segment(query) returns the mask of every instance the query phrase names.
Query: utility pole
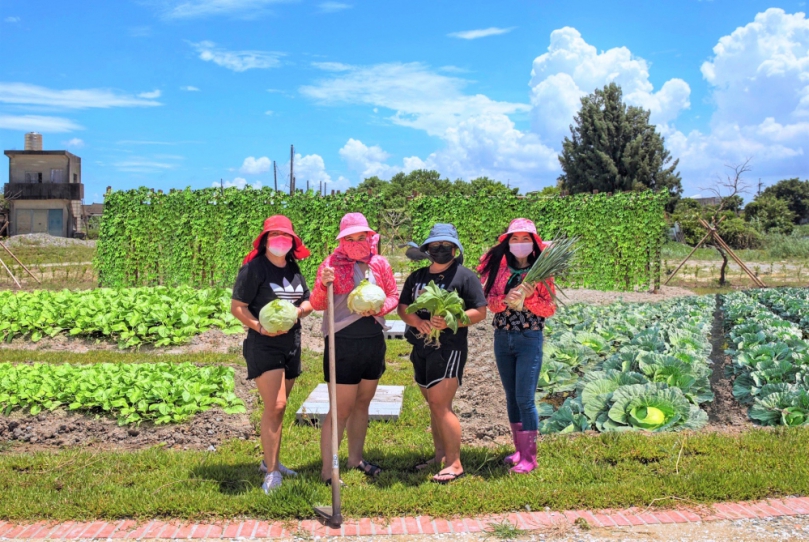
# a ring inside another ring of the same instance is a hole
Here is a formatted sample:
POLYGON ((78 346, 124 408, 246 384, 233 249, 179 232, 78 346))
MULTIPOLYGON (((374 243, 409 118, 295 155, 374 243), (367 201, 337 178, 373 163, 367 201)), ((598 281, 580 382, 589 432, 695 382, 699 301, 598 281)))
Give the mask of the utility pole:
POLYGON ((276 192, 278 190, 277 177, 277 165, 275 160, 273 161, 274 179, 274 188, 276 192))
POLYGON ((294 162, 294 145, 291 145, 290 156, 290 195, 293 195, 295 191, 294 162))
POLYGON ((310 188, 310 184, 308 179, 307 178, 306 185, 306 192, 308 193, 310 188))
POLYGON ((759 178, 758 187, 758 195, 760 196, 762 192, 761 187, 762 189, 762 185, 761 178, 759 178))

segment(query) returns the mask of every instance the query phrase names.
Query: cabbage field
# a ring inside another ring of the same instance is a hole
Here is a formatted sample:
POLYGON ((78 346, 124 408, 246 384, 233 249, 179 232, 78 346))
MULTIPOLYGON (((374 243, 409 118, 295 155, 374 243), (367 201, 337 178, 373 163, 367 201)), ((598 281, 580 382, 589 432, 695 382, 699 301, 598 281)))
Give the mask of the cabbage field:
POLYGON ((788 288, 775 290, 758 290, 724 295, 725 326, 729 345, 727 352, 733 360, 728 376, 734 376, 733 394, 741 403, 749 405, 749 417, 762 425, 776 425, 797 426, 809 424, 809 341, 803 339, 809 328, 809 293, 803 289, 788 288))
POLYGON ((700 405, 713 399, 709 380, 711 373, 710 360, 711 346, 709 339, 715 307, 715 297, 707 296, 678 299, 657 304, 639 304, 617 303, 606 306, 575 305, 562 308, 547 326, 544 358, 537 397, 541 420, 540 430, 543 434, 578 432, 594 429, 604 432, 637 430, 670 431, 702 428, 709 419, 700 405), (550 399, 569 395, 558 409, 553 409, 550 399))
POLYGON ((215 327, 227 334, 243 333, 243 326, 230 312, 230 290, 218 288, 166 287, 142 287, 117 289, 98 289, 82 291, 63 290, 59 291, 40 290, 25 292, 0 291, 0 338, 10 343, 15 337, 27 338, 34 342, 61 334, 90 338, 115 339, 122 349, 151 343, 158 347, 185 343, 192 337, 215 327))

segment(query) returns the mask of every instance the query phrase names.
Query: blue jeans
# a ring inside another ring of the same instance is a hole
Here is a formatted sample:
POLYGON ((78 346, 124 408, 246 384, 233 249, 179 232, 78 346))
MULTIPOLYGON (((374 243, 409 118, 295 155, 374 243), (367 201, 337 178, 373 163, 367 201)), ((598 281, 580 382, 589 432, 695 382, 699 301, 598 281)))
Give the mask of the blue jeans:
POLYGON ((515 330, 509 331, 497 329, 494 336, 494 351, 499 374, 506 394, 508 416, 510 423, 522 423, 523 431, 535 431, 538 427, 538 416, 535 401, 535 396, 542 360, 543 331, 533 330, 515 330))

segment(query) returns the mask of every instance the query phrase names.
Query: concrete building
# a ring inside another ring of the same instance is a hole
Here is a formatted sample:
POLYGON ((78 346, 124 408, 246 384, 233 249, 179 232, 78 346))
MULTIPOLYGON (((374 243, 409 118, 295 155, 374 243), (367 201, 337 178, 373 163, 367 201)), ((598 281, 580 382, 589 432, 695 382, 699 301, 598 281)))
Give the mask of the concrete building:
POLYGON ((5 150, 4 154, 9 158, 9 170, 8 181, 4 186, 4 195, 8 201, 10 224, 10 235, 34 233, 47 233, 54 236, 71 237, 84 234, 82 201, 84 192, 81 175, 81 158, 67 151, 61 150, 48 151, 42 150, 42 136, 36 133, 25 134, 25 151, 5 150))

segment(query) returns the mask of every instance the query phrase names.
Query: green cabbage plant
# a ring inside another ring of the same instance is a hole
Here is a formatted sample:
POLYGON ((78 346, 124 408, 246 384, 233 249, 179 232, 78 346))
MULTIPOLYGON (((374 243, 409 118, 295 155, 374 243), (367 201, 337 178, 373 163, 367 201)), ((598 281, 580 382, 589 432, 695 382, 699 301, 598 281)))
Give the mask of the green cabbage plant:
POLYGON ((264 306, 259 313, 259 321, 262 327, 270 333, 288 332, 298 321, 298 311, 297 307, 288 301, 280 299, 276 299, 264 306))

